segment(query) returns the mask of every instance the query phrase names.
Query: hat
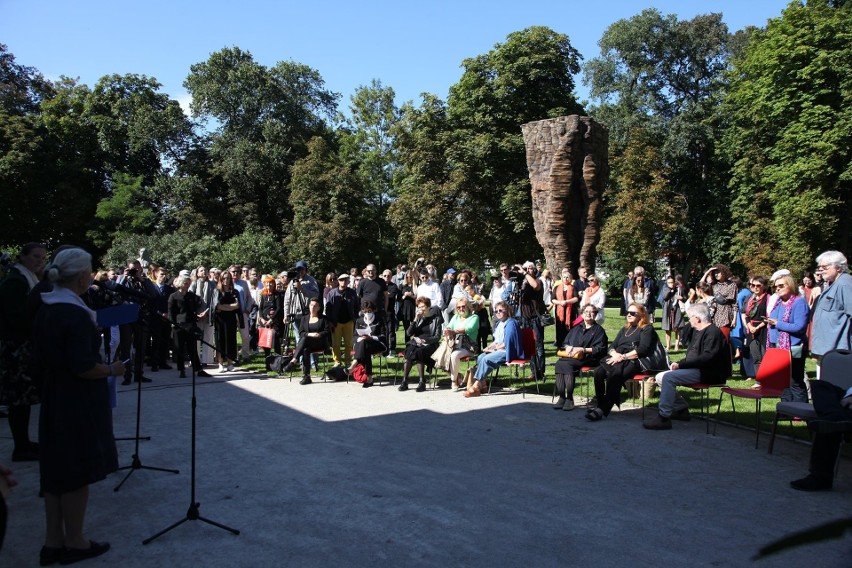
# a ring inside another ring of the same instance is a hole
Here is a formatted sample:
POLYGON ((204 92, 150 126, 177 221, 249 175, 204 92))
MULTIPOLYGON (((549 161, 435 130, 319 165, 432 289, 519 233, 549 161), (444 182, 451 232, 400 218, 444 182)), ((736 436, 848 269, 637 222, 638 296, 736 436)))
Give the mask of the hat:
POLYGON ((184 277, 190 277, 190 271, 185 269, 179 272, 179 276, 184 277))
POLYGON ((340 274, 337 278, 337 280, 349 280, 349 278, 348 274, 340 274))
POLYGON ((450 269, 447 269, 446 273, 451 274, 457 273, 455 272, 457 271, 453 268, 448 268, 450 269))
POLYGON ((306 262, 303 260, 299 260, 301 261, 296 262, 295 267, 298 268, 303 268, 307 270, 308 266, 306 262))
POLYGON ((521 266, 525 269, 531 268, 535 268, 535 264, 531 261, 527 261, 521 266))

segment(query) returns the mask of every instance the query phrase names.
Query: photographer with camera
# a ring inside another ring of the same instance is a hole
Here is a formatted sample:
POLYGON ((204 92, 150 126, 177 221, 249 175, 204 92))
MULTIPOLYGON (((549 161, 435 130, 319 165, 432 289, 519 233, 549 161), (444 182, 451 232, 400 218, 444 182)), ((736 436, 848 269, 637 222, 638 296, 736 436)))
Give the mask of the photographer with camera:
MULTIPOLYGON (((131 347, 136 346, 136 353, 131 364, 125 368, 122 385, 126 386, 131 384, 131 380, 146 383, 152 380, 143 375, 143 365, 145 358, 145 350, 150 332, 146 322, 140 317, 136 322, 119 325, 120 338, 119 345, 119 359, 123 361, 131 359, 131 347)), ((122 275, 118 280, 118 284, 139 294, 126 301, 143 305, 147 303, 140 298, 146 297, 150 298, 157 294, 152 282, 143 276, 141 262, 137 259, 130 259, 122 275)))
MULTIPOLYGON (((319 289, 315 279, 307 273, 307 262, 299 260, 294 267, 287 269, 287 278, 289 284, 284 295, 283 307, 284 311, 284 326, 291 326, 295 342, 298 343, 300 336, 299 324, 303 316, 309 315, 308 308, 308 299, 314 297, 319 297, 319 289)), ((316 356, 312 356, 312 362, 316 363, 316 356)))
POLYGON ((543 338, 544 330, 539 317, 544 312, 543 291, 543 285, 538 275, 534 262, 528 261, 521 266, 514 266, 512 270, 507 273, 508 282, 504 287, 502 298, 510 307, 522 328, 528 328, 534 331, 536 345, 534 357, 531 366, 534 376, 539 379, 543 379, 545 362, 543 338))

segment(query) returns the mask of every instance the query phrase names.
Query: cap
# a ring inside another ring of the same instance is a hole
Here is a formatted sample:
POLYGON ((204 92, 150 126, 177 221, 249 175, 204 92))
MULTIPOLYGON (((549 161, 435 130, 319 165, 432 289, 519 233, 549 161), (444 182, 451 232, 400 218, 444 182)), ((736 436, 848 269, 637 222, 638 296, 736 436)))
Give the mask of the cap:
POLYGON ((349 276, 346 274, 340 274, 337 278, 337 280, 349 280, 349 276))
POLYGON ((447 269, 446 273, 451 274, 457 273, 455 272, 457 271, 453 268, 448 268, 450 269, 447 269))
POLYGON ((295 267, 298 268, 302 268, 307 269, 308 267, 307 263, 303 260, 299 260, 301 261, 296 262, 295 267))
POLYGON ((190 277, 190 271, 185 269, 179 272, 179 276, 184 277, 190 277))
POLYGON ((770 281, 773 282, 777 279, 783 276, 786 276, 791 274, 789 270, 787 269, 781 269, 775 272, 774 272, 770 278, 770 281))

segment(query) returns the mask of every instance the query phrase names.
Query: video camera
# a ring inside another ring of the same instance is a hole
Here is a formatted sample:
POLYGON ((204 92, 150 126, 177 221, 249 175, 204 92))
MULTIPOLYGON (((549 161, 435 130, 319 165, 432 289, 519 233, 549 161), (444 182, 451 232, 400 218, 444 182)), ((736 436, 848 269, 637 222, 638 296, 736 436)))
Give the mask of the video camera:
POLYGON ((299 273, 299 269, 296 267, 291 267, 286 269, 287 277, 289 282, 292 282, 298 279, 299 273))

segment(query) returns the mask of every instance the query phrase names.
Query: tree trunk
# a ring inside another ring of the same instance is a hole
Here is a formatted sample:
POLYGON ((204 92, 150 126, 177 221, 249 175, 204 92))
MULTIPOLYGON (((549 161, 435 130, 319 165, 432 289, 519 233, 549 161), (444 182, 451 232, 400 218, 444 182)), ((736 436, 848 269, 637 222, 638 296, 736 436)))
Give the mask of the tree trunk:
POLYGON ((576 278, 578 268, 585 267, 590 273, 595 271, 596 249, 600 236, 603 192, 608 183, 609 172, 608 159, 608 130, 587 116, 571 115, 528 123, 521 126, 525 143, 527 162, 532 189, 532 209, 536 238, 543 249, 546 261, 555 278, 559 277, 562 268, 569 267, 576 278))

